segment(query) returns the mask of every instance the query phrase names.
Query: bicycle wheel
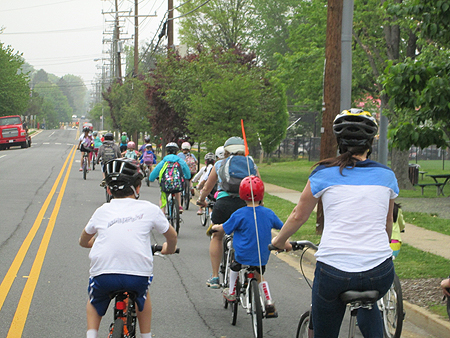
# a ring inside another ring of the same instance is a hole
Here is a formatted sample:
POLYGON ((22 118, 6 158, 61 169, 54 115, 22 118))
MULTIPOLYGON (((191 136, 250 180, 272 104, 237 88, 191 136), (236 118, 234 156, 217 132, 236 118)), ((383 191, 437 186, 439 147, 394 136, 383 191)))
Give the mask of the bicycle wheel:
POLYGON ((257 280, 253 278, 250 282, 249 298, 250 312, 252 319, 252 324, 254 336, 255 338, 259 338, 263 337, 263 331, 262 316, 263 318, 261 300, 257 280))
POLYGON ((150 186, 150 182, 149 177, 150 174, 149 169, 146 169, 145 172, 146 173, 146 177, 145 179, 148 187, 150 186))
POLYGON ((239 279, 236 286, 236 301, 232 303, 231 304, 232 318, 231 323, 232 325, 236 325, 237 320, 237 316, 239 304, 240 296, 241 285, 239 281, 239 279))
POLYGON ((179 233, 180 223, 179 205, 177 200, 173 195, 170 200, 169 208, 170 218, 170 222, 178 234, 179 233))
POLYGON ((121 318, 117 318, 114 322, 114 324, 112 334, 112 338, 123 338, 124 327, 124 323, 122 319, 121 318))
POLYGON ((91 162, 92 164, 92 170, 95 170, 96 156, 94 151, 91 162))
POLYGON ((83 158, 83 179, 86 180, 87 170, 88 172, 87 162, 87 158, 85 155, 83 158))
POLYGON ((189 209, 190 201, 190 180, 185 180, 184 195, 184 203, 182 203, 182 206, 184 206, 184 209, 187 210, 189 209))
POLYGON ((382 316, 384 334, 386 338, 400 338, 402 330, 403 321, 404 317, 402 293, 400 281, 397 275, 394 276, 394 281, 391 287, 384 297, 379 300, 380 309, 382 316))
POLYGON ((297 330, 296 334, 296 338, 307 338, 312 338, 312 336, 310 337, 309 334, 310 314, 310 311, 306 311, 308 312, 303 313, 300 319, 297 330))
POLYGON ((208 208, 205 208, 205 209, 201 215, 200 216, 200 222, 202 226, 206 226, 208 219, 208 208))

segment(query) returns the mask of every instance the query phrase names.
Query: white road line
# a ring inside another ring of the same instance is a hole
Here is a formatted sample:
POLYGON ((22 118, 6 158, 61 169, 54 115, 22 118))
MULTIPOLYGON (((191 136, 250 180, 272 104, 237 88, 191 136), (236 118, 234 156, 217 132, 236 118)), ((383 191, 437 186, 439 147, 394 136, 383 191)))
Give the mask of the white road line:
POLYGON ((51 133, 48 137, 54 136, 52 135, 56 132, 55 131, 51 133))
POLYGON ((3 155, 1 156, 0 157, 1 158, 2 158, 8 155, 3 155))
POLYGON ((45 142, 42 144, 51 144, 49 142, 45 142))
POLYGON ((61 143, 54 143, 57 145, 61 145, 61 143))

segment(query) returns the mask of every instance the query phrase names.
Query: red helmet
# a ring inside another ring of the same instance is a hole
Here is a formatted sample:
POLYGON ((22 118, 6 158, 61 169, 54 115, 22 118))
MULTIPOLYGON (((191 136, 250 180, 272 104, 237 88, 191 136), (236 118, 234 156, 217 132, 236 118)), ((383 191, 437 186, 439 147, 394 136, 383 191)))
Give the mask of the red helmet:
POLYGON ((253 201, 259 201, 263 200, 264 194, 264 183, 259 177, 255 176, 248 176, 243 179, 240 184, 239 195, 242 200, 248 201, 252 201, 252 191, 253 193, 253 201))

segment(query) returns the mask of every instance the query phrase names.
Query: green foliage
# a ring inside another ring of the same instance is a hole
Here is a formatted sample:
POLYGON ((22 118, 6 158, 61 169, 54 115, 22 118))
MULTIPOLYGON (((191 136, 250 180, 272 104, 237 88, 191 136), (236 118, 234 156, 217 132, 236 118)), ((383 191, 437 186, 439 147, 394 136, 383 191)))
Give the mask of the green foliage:
POLYGON ((28 80, 27 75, 21 72, 21 68, 24 63, 21 54, 13 50, 10 46, 6 46, 0 41, 0 116, 23 114, 27 108, 29 98, 30 90, 28 86, 28 80))
POLYGON ((409 212, 403 211, 403 215, 406 222, 410 223, 429 230, 441 233, 446 235, 450 235, 450 219, 439 218, 439 215, 435 214, 431 214, 418 212, 409 212))
POLYGON ((42 111, 40 118, 42 122, 45 120, 46 128, 56 128, 59 126, 59 122, 66 122, 71 121, 71 116, 73 111, 68 102, 67 97, 63 94, 61 90, 57 85, 49 83, 41 82, 35 85, 34 90, 36 92, 42 97, 44 98, 44 103, 43 107, 45 107, 44 111, 42 111), (55 114, 49 111, 54 110, 55 114))

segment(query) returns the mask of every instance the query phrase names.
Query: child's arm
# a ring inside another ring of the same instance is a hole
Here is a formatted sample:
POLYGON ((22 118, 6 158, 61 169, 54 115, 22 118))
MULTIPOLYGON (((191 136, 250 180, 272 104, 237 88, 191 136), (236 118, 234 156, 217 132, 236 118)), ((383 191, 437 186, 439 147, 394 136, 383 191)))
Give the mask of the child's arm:
POLYGON ((80 247, 81 246, 85 248, 92 248, 92 246, 95 240, 95 234, 89 234, 84 230, 83 230, 79 240, 80 247))
POLYGON ((215 224, 211 229, 216 231, 220 233, 225 233, 224 228, 223 230, 223 225, 221 224, 215 224))
POLYGON ((172 226, 169 226, 169 229, 163 234, 166 239, 166 242, 162 244, 164 245, 162 247, 161 254, 171 254, 175 253, 177 241, 177 234, 175 230, 172 226))

